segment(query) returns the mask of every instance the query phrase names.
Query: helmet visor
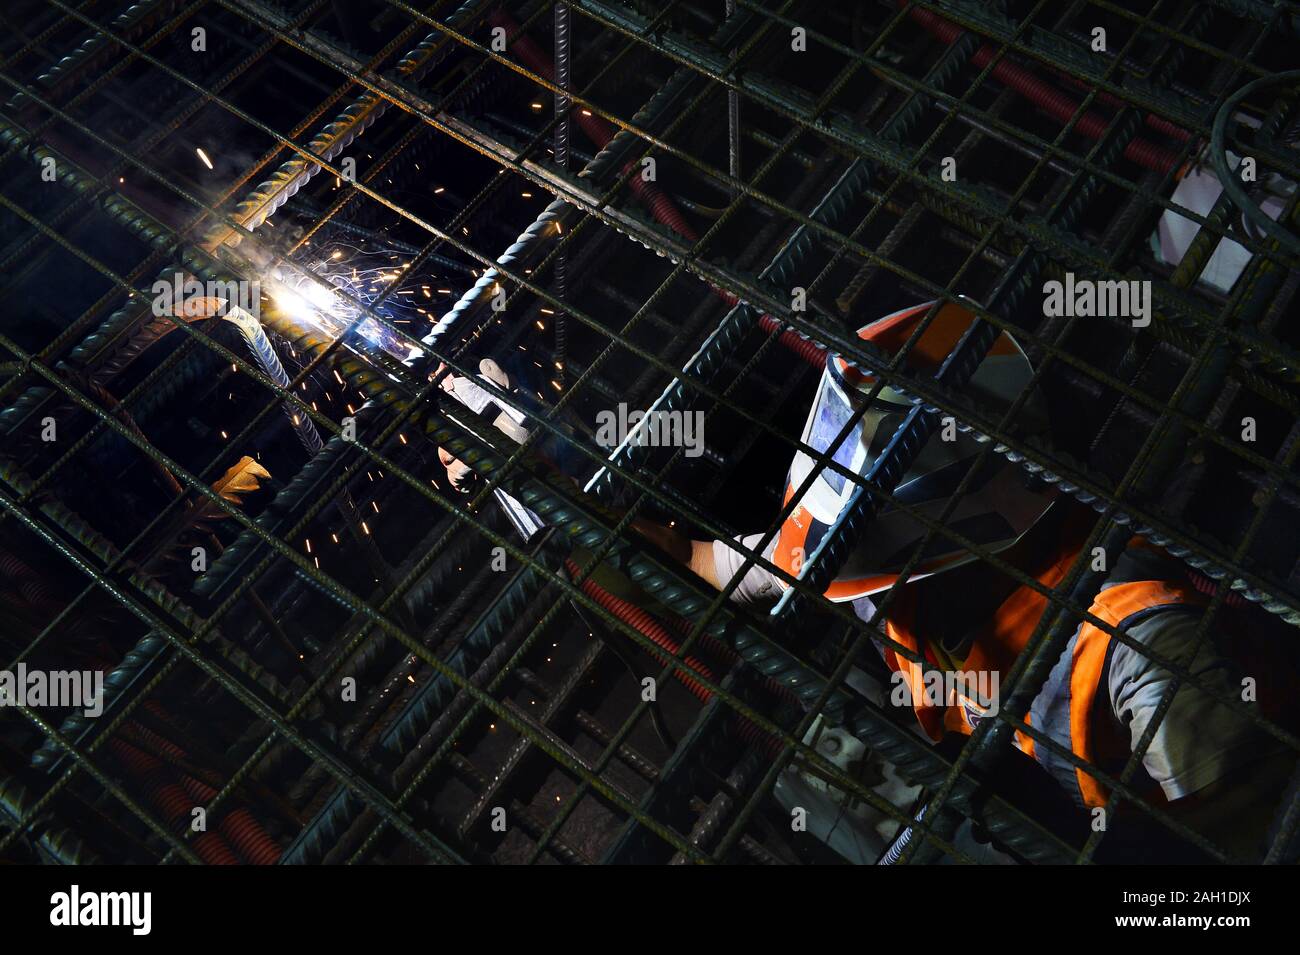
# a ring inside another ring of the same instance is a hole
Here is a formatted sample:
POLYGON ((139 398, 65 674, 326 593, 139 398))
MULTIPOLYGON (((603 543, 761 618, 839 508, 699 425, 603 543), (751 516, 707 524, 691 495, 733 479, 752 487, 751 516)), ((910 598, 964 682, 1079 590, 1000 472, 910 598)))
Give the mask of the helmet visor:
MULTIPOLYGON (((810 447, 823 452, 830 448, 849 422, 855 417, 853 408, 835 381, 826 375, 826 386, 820 390, 806 442, 810 447)), ((855 460, 862 448, 863 419, 859 416, 852 430, 835 448, 831 458, 846 469, 854 470, 855 460)), ((837 494, 842 493, 847 479, 842 473, 828 467, 823 467, 821 477, 837 494)))

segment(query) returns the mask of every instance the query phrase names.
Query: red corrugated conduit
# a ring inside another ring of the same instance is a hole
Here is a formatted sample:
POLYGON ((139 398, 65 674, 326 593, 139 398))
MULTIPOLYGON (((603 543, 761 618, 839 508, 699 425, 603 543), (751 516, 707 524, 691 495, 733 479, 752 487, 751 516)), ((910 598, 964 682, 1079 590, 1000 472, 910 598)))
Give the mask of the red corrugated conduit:
MULTIPOLYGON (((140 781, 148 799, 162 814, 168 825, 175 827, 188 826, 191 822, 194 802, 177 783, 162 761, 119 738, 114 737, 109 740, 109 744, 116 756, 140 781)), ((205 863, 213 865, 237 865, 241 862, 224 838, 213 832, 204 832, 196 835, 192 842, 196 853, 205 863)))
MULTIPOLYGON (((1144 117, 1144 124, 1156 132, 1184 142, 1192 138, 1191 133, 1168 120, 1148 112, 1144 117)), ((1096 100, 1114 109, 1123 109, 1132 105, 1109 93, 1104 91, 1099 91, 1096 100)), ((1091 91, 1093 87, 1077 77, 1058 73, 1061 80, 1085 92, 1091 91)))
MULTIPOLYGON (((218 824, 220 831, 247 861, 256 865, 273 865, 277 863, 282 849, 245 807, 235 807, 224 814, 218 824)), ((156 750, 177 759, 187 759, 187 753, 175 744, 148 728, 133 722, 127 724, 132 734, 156 750)), ((216 797, 217 791, 214 787, 183 772, 180 778, 182 786, 197 805, 207 805, 216 797)), ((150 702, 146 706, 154 710, 157 705, 150 702)), ((159 713, 159 718, 166 718, 159 713)))
MULTIPOLYGON (((1195 589, 1201 594, 1212 597, 1218 590, 1219 582, 1196 570, 1189 569, 1188 573, 1189 579, 1195 589)), ((1223 603, 1229 607, 1237 609, 1249 606, 1249 601, 1240 593, 1233 591, 1228 591, 1225 595, 1223 603)))
MULTIPOLYGON (((656 619, 636 605, 616 597, 587 577, 580 585, 580 589, 599 605, 620 620, 636 629, 673 657, 679 656, 680 644, 656 619)), ((761 748, 774 758, 781 749, 780 741, 742 715, 736 715, 734 728, 738 737, 745 742, 761 748)), ((709 702, 713 695, 711 690, 680 669, 674 669, 673 673, 684 686, 703 703, 709 702)), ((693 655, 679 659, 695 672, 712 682, 716 682, 708 666, 693 655)), ((566 568, 571 577, 576 577, 581 570, 573 560, 566 560, 566 568)))
MULTIPOLYGON (((1068 123, 1079 109, 1078 101, 1052 86, 1027 69, 1003 57, 993 67, 991 76, 1060 121, 1068 123)), ((1146 140, 1135 139, 1125 147, 1124 155, 1135 163, 1165 174, 1177 167, 1178 159, 1173 152, 1146 140)), ((937 14, 913 7, 910 11, 911 18, 945 44, 951 45, 966 31, 937 14)), ((1094 140, 1101 140, 1108 126, 1107 119, 1089 110, 1079 118, 1072 129, 1094 140)), ((983 68, 992 61, 997 53, 990 44, 982 44, 971 58, 976 67, 983 68)), ((906 5, 904 0, 897 0, 900 8, 906 5)), ((1167 122, 1155 117, 1161 124, 1167 122)))
MULTIPOLYGON (((580 585, 580 589, 596 603, 622 621, 635 628, 671 656, 676 656, 680 648, 678 641, 657 621, 648 613, 636 605, 611 594, 588 577, 580 585)), ((680 669, 674 669, 674 673, 678 680, 700 700, 707 703, 712 698, 712 692, 705 686, 680 669)), ((708 666, 696 657, 688 656, 680 660, 693 671, 711 681, 716 680, 708 666)), ((573 560, 566 560, 566 568, 569 574, 576 579, 581 570, 573 560)))
MULTIPOLYGON (((130 739, 111 738, 108 743, 126 767, 141 780, 150 799, 163 813, 169 824, 190 825, 193 809, 210 803, 218 793, 215 788, 190 774, 175 768, 153 754, 160 753, 176 761, 186 761, 189 757, 185 749, 136 720, 127 720, 121 729, 130 739)), ((196 836, 193 842, 200 857, 210 864, 239 864, 244 861, 257 865, 275 865, 283 850, 246 807, 237 806, 223 813, 217 825, 221 835, 206 833, 196 836), (231 844, 238 853, 238 857, 231 852, 231 844)), ((171 719, 165 709, 154 699, 142 703, 160 722, 170 725, 171 719)))

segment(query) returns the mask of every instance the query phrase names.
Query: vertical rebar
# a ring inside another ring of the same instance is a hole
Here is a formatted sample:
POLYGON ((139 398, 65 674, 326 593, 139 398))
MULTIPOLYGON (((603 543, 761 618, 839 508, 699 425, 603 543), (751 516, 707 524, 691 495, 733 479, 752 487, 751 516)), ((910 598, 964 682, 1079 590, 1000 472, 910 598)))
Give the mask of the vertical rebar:
MULTIPOLYGON (((569 114, 571 110, 571 100, 567 94, 571 89, 570 66, 570 13, 568 3, 557 3, 554 9, 554 51, 556 84, 559 89, 554 98, 554 105, 556 125, 554 135, 554 160, 559 169, 567 171, 569 163, 569 114)), ((567 341, 566 317, 564 309, 556 309, 554 336, 554 368, 557 383, 564 384, 567 341)), ((556 256, 554 266, 554 285, 556 298, 564 301, 566 293, 567 252, 561 247, 556 256)))
MULTIPOLYGON (((727 92, 728 114, 728 139, 729 173, 733 180, 741 180, 741 142, 740 119, 740 102, 739 91, 730 87, 727 92)), ((736 0, 725 0, 725 18, 729 20, 736 14, 736 0)), ((739 188, 732 188, 733 197, 739 194, 739 188)), ((734 58, 735 50, 730 52, 734 58)))

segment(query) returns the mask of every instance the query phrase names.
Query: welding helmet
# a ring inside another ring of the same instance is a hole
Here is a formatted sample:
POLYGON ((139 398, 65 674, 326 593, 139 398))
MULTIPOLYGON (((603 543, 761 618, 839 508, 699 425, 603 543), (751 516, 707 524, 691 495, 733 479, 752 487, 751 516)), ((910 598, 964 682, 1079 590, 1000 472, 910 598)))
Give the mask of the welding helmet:
MULTIPOLYGON (((867 405, 852 430, 829 456, 850 472, 865 476, 914 405, 906 396, 886 384, 870 398, 876 380, 833 354, 827 363, 802 434, 802 444, 825 454, 845 427, 867 405)), ((1051 493, 1030 491, 1018 466, 990 453, 973 476, 945 525, 993 552, 1009 547, 1034 525, 1051 504, 1051 493)), ((799 450, 789 469, 783 503, 788 505, 810 474, 816 475, 783 524, 774 544, 771 562, 797 578, 803 566, 848 507, 858 485, 799 450)), ((835 602, 852 600, 887 589, 925 536, 926 526, 901 508, 886 503, 825 593, 835 602)), ((937 521, 954 491, 973 466, 981 444, 952 427, 931 436, 893 493, 896 499, 937 521)), ((1030 384, 1033 367, 1011 335, 1002 332, 966 386, 976 405, 997 420, 1030 384)), ((975 317, 961 302, 945 302, 908 352, 904 363, 912 373, 933 375, 975 317)), ((936 303, 928 302, 893 313, 860 329, 858 336, 891 356, 900 351, 936 303)), ((949 537, 935 533, 909 579, 917 579, 967 563, 973 557, 949 537)), ((1035 389, 1016 414, 1018 434, 1046 430, 1045 404, 1035 389)))

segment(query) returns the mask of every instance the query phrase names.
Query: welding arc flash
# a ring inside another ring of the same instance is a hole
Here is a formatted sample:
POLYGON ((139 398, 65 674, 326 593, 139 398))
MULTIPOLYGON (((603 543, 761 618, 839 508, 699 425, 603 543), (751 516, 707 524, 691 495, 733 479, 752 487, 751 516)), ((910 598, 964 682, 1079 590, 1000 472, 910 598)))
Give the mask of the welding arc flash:
POLYGON ((214 169, 213 163, 211 161, 208 156, 202 148, 197 148, 196 151, 199 158, 207 167, 210 170, 214 169))

